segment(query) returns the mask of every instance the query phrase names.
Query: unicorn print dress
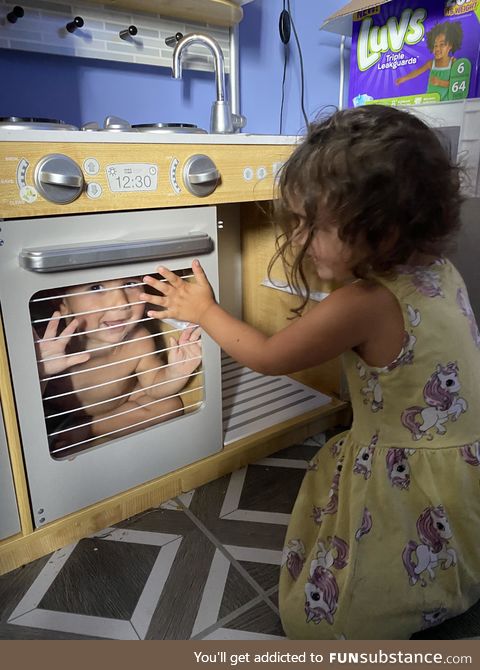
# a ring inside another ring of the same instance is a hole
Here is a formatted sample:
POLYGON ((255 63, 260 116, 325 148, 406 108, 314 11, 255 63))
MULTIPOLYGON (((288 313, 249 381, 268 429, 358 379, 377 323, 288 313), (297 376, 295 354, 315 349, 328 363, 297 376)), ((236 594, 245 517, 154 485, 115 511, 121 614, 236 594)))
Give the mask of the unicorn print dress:
POLYGON ((295 504, 285 541, 280 582, 280 611, 286 636, 297 639, 407 639, 415 632, 462 613, 480 599, 480 336, 462 279, 449 260, 438 259, 428 266, 399 266, 395 277, 375 279, 395 294, 404 315, 404 345, 397 358, 384 368, 369 367, 353 350, 344 355, 354 417, 351 429, 331 439, 311 462, 295 504))

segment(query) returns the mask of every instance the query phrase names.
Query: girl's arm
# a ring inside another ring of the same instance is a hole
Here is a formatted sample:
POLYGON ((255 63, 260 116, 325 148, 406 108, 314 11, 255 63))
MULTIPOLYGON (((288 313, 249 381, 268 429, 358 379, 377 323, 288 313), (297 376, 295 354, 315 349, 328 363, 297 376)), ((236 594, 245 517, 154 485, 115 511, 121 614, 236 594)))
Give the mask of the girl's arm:
POLYGON ((401 84, 418 76, 431 69, 433 64, 433 60, 429 60, 422 66, 395 80, 395 84, 397 85, 401 84))
POLYGON ((148 301, 166 308, 161 311, 149 311, 149 316, 160 318, 175 318, 199 324, 228 354, 244 365, 262 373, 271 375, 286 374, 320 364, 336 357, 345 351, 363 345, 369 338, 381 315, 381 304, 375 290, 367 285, 354 283, 338 289, 303 316, 270 337, 227 313, 215 302, 213 292, 198 261, 194 261, 192 267, 197 283, 187 282, 163 267, 158 268, 158 273, 167 279, 167 283, 145 276, 144 281, 161 292, 162 296, 147 296, 148 301))

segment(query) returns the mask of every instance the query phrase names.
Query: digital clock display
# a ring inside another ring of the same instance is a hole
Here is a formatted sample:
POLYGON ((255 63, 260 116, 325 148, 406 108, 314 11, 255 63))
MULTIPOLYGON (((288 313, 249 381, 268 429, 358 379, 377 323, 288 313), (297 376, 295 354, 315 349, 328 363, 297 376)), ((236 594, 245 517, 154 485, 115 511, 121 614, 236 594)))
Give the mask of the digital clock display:
POLYGON ((115 164, 107 166, 106 171, 109 187, 112 192, 138 192, 153 191, 157 190, 157 180, 158 170, 157 166, 153 164, 135 163, 130 163, 126 164, 115 164))

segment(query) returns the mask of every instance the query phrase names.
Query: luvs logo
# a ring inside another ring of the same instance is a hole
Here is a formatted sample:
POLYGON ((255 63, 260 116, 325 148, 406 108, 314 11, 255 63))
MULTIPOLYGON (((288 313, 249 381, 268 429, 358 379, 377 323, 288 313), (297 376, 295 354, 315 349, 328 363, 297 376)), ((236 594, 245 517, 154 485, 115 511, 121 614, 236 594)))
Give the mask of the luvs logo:
POLYGON ((412 45, 417 43, 423 38, 424 32, 423 22, 427 14, 426 9, 404 9, 398 21, 396 17, 390 17, 384 26, 373 26, 373 21, 371 17, 365 18, 361 24, 357 45, 357 62, 360 70, 365 71, 376 63, 380 58, 381 54, 387 51, 399 52, 405 44, 412 45))

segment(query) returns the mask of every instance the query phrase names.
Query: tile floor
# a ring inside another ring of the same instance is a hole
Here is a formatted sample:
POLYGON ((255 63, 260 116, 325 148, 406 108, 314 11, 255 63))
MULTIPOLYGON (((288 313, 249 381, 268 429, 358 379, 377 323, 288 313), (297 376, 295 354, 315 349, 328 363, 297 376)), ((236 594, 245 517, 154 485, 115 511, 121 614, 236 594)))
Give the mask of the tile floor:
MULTIPOLYGON (((277 606, 278 577, 284 536, 290 512, 307 465, 325 439, 322 434, 280 452, 125 521, 5 575, 0 578, 0 639, 280 639, 284 637, 277 606)), ((479 634, 480 606, 419 636, 431 639, 453 639, 473 637, 479 634)))

